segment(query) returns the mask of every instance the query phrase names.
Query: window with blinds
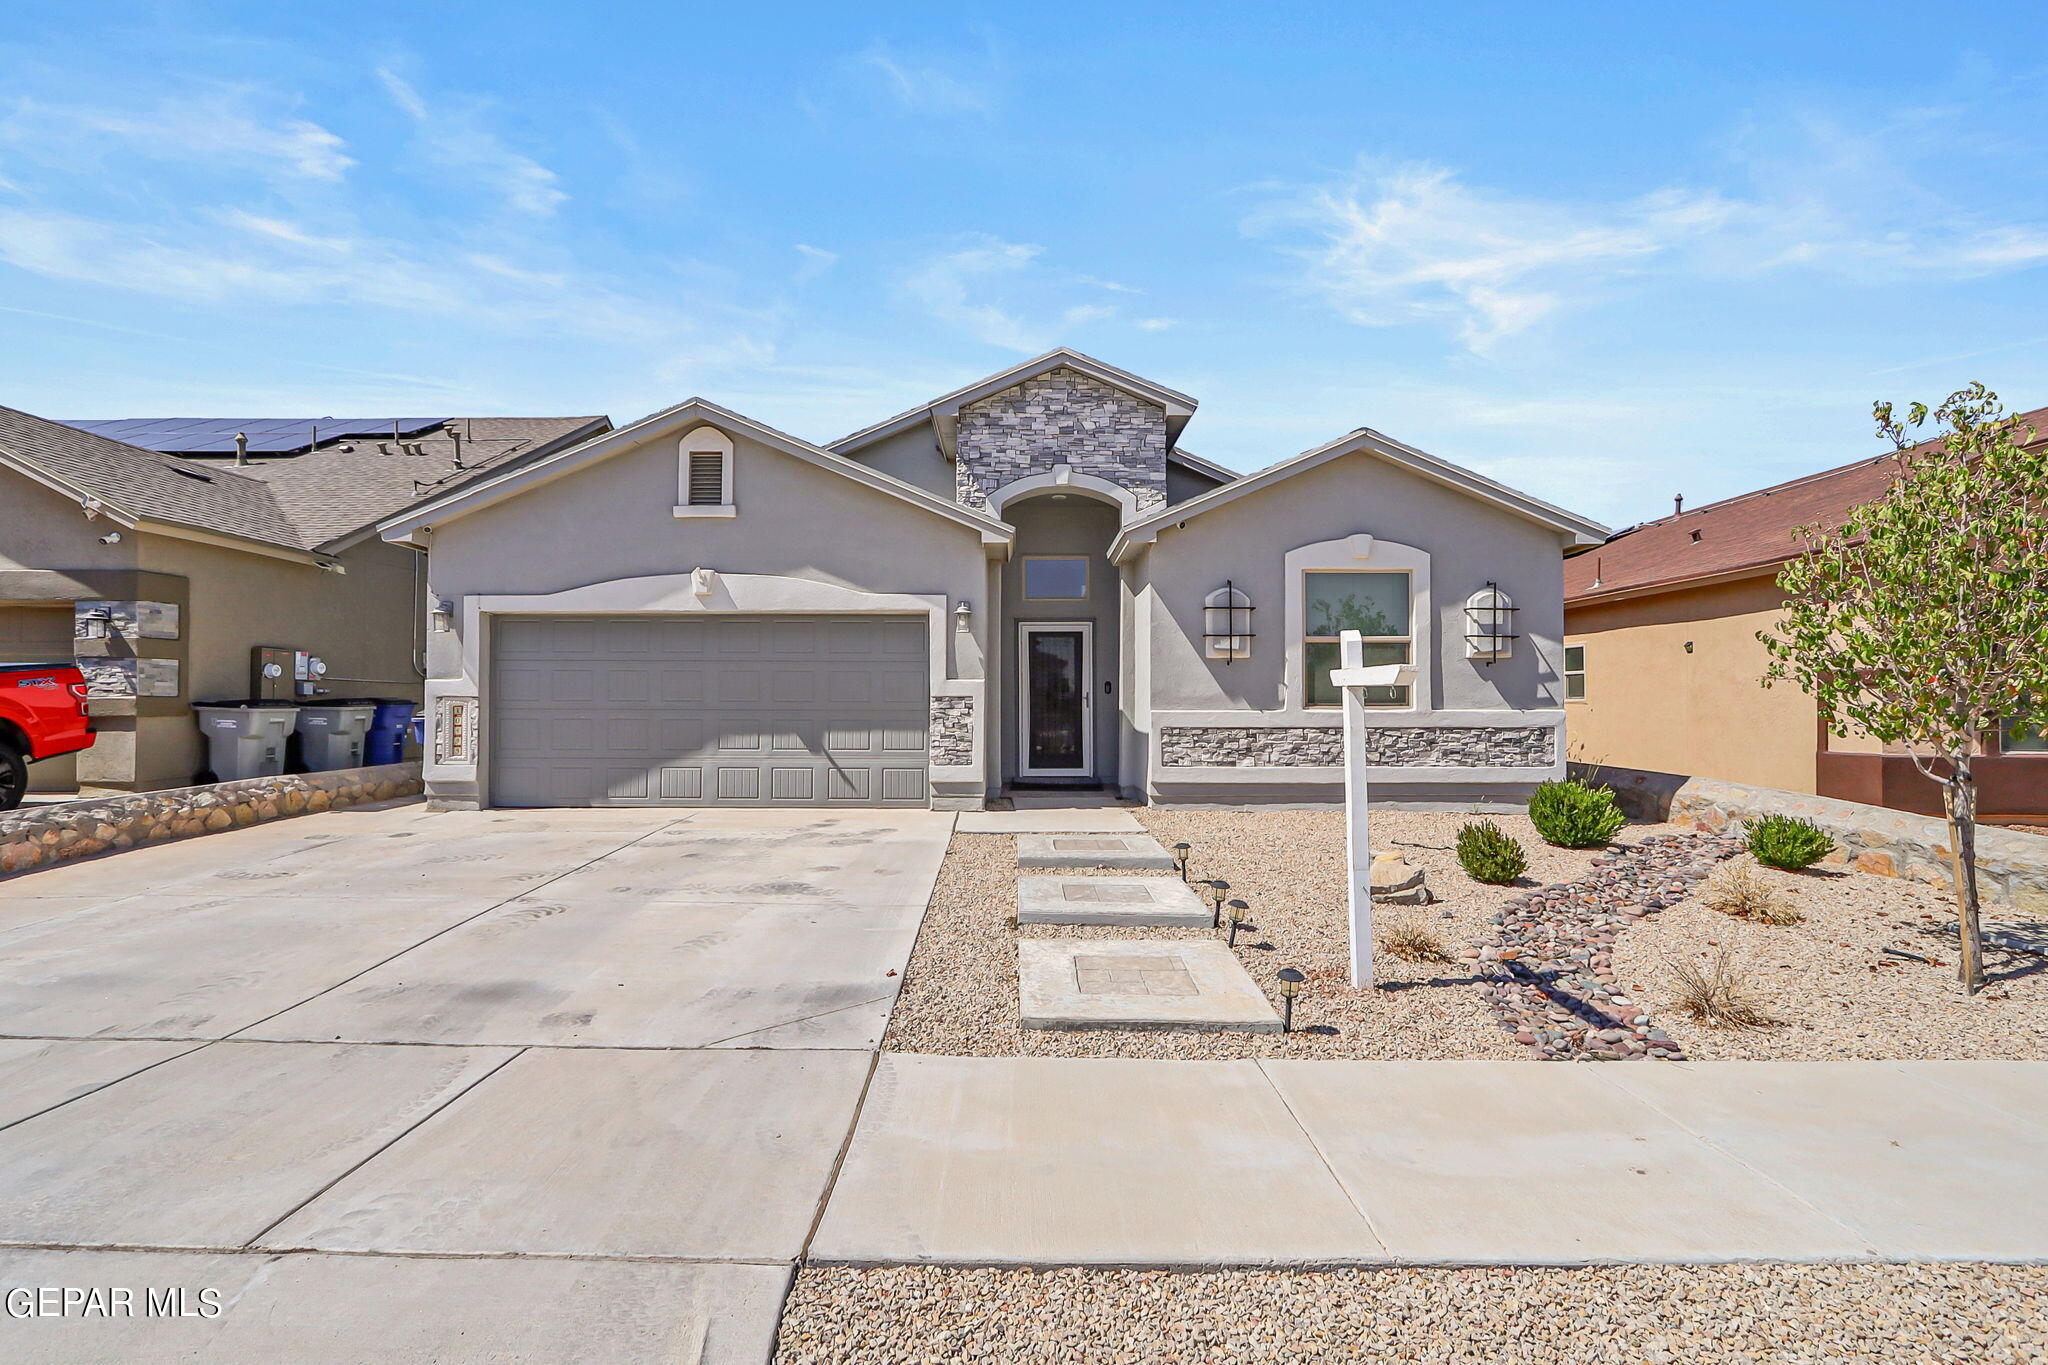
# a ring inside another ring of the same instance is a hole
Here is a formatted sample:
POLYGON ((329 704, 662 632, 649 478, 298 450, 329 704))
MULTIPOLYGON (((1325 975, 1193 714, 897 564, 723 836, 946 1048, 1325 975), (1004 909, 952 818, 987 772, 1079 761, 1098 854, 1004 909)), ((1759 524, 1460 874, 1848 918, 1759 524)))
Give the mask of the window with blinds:
POLYGON ((691 452, 688 457, 686 503, 692 506, 716 506, 725 502, 725 456, 721 453, 691 452))

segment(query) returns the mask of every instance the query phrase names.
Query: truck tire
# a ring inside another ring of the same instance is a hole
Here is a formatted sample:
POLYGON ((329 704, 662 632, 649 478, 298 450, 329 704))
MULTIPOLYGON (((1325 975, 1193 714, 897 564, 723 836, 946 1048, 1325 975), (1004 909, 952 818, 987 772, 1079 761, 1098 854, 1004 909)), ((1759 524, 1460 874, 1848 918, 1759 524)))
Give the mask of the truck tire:
POLYGON ((27 793, 28 781, 27 765, 24 755, 10 744, 0 740, 0 811, 9 811, 18 807, 27 793))

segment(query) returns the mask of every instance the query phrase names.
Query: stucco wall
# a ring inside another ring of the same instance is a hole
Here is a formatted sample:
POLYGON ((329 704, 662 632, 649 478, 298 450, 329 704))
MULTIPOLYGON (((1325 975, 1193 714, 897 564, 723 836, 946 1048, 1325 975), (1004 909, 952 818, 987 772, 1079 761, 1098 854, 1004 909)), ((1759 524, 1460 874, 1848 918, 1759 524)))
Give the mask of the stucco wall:
POLYGON ((935 430, 928 420, 853 452, 848 457, 948 500, 956 499, 955 466, 939 448, 935 430))
POLYGON ((1284 618, 1287 549, 1361 533, 1414 546, 1430 554, 1437 657, 1416 662, 1429 670, 1441 710, 1548 708, 1561 696, 1562 581, 1558 533, 1361 453, 1341 458, 1205 513, 1182 529, 1166 529, 1146 555, 1142 578, 1148 587, 1152 705, 1162 710, 1278 709, 1288 641, 1284 618), (1520 609, 1513 657, 1490 664, 1465 658, 1463 602, 1490 579, 1499 583, 1520 609), (1202 599, 1228 579, 1252 596, 1255 637, 1251 658, 1226 663, 1202 656, 1202 599))
POLYGON ((1790 684, 1760 685, 1770 659, 1756 635, 1777 618, 1782 598, 1771 575, 1603 604, 1573 607, 1567 617, 1567 643, 1585 646, 1586 700, 1567 704, 1568 743, 1573 760, 1676 773, 1809 794, 1816 790, 1817 717, 1812 701, 1790 684))
MULTIPOLYGON (((991 612, 982 597, 985 563, 979 532, 734 433, 733 517, 677 517, 677 434, 650 438, 598 462, 433 528, 427 594, 457 604, 455 627, 429 636, 429 665, 437 692, 455 693, 466 687, 484 698, 483 725, 489 727, 487 638, 475 641, 475 664, 465 663, 464 600, 473 596, 542 595, 618 580, 687 574, 700 566, 725 575, 775 575, 874 593, 934 595, 946 600, 948 620, 933 627, 947 678, 980 679, 991 612), (965 632, 951 624, 951 607, 970 599, 976 614, 965 632)), ((476 800, 483 792, 428 768, 430 791, 438 800, 476 800)), ((479 738, 479 751, 488 760, 489 736, 479 738)))

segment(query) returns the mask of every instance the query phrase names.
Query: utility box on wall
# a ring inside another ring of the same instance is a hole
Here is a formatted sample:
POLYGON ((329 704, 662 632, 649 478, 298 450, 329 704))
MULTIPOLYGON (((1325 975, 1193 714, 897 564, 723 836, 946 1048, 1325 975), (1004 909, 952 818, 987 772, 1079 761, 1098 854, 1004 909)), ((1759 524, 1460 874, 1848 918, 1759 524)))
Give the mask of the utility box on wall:
POLYGON ((250 695, 254 699, 288 701, 296 699, 294 664, 297 651, 286 648, 259 646, 252 649, 252 675, 250 695))

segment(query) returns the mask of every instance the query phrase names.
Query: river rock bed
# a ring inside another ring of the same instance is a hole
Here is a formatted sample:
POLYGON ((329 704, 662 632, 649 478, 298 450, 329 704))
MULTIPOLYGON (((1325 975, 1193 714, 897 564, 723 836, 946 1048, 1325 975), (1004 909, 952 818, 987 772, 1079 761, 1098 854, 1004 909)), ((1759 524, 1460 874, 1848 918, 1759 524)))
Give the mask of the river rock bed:
POLYGON ((1617 982, 1614 964, 1615 941, 1627 927, 1680 901, 1721 862, 1744 851, 1741 839, 1715 832, 1653 835, 1594 859, 1594 870, 1574 881, 1544 887, 1509 901, 1495 918, 1500 926, 1497 945, 1463 950, 1461 958, 1479 963, 1486 974, 1478 989, 1500 1023, 1518 1043, 1545 1060, 1684 1060, 1684 1051, 1617 982))

